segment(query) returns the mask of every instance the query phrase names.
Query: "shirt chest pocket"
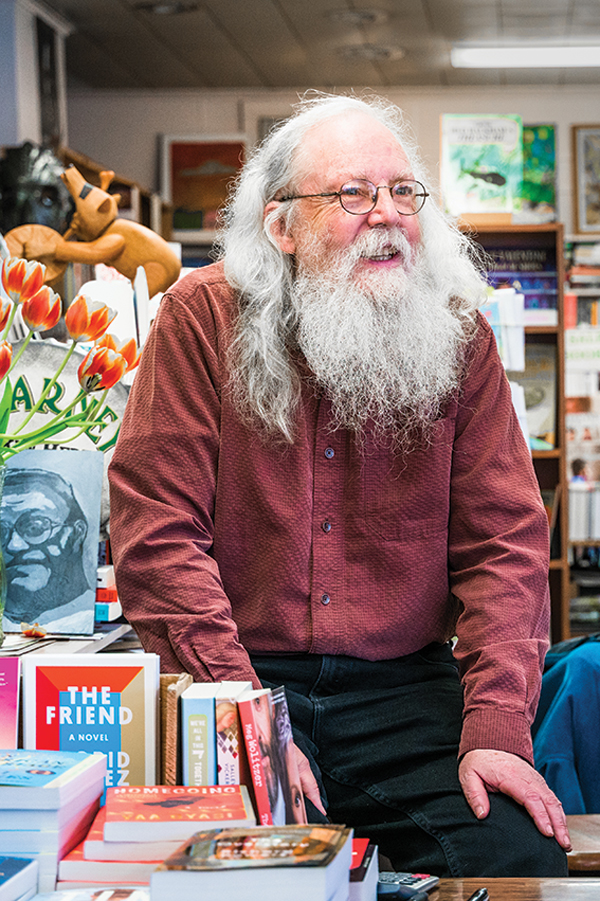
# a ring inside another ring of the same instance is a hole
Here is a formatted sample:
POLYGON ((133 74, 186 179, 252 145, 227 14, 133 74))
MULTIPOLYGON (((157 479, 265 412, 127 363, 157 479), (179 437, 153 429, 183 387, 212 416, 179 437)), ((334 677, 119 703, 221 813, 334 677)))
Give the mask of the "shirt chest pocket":
POLYGON ((376 448, 366 455, 363 461, 360 483, 362 510, 367 528, 374 531, 384 540, 418 543, 447 532, 449 517, 451 458, 451 440, 444 440, 450 424, 443 420, 440 426, 436 440, 426 448, 418 448, 402 459, 385 448, 376 448))

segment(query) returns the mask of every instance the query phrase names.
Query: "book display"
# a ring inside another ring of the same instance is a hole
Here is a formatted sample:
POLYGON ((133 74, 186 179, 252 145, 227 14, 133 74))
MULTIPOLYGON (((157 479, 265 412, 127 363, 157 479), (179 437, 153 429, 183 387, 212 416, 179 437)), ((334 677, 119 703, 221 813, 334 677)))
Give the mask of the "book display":
MULTIPOLYGON (((563 226, 559 222, 541 225, 480 225, 473 223, 473 238, 496 260, 513 260, 532 268, 532 260, 541 267, 539 273, 554 272, 556 294, 551 294, 557 321, 525 325, 525 354, 530 363, 525 372, 510 375, 523 384, 527 404, 528 382, 529 398, 528 421, 532 422, 534 432, 541 432, 544 445, 532 446, 533 463, 542 493, 552 492, 554 525, 549 574, 551 601, 551 642, 557 642, 570 637, 569 612, 570 594, 568 548, 568 517, 564 385, 564 341, 562 296, 564 279, 563 226), (536 389, 527 376, 528 369, 531 373, 534 361, 539 383, 536 389)), ((498 270, 491 268, 490 281, 494 282, 498 270)), ((515 282, 519 278, 515 267, 515 282)))

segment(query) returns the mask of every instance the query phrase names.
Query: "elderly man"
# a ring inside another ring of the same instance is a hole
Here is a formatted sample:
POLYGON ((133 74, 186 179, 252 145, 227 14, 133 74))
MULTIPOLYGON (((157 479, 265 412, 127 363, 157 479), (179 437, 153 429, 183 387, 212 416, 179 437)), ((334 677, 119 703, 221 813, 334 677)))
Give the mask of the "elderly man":
POLYGON ((547 525, 528 450, 511 405, 510 392, 489 327, 476 311, 484 290, 466 239, 446 222, 425 188, 426 180, 396 108, 351 97, 322 96, 301 103, 296 115, 271 134, 246 165, 228 208, 221 262, 189 275, 164 297, 132 391, 111 469, 111 536, 121 600, 146 649, 160 653, 164 671, 188 670, 199 681, 251 678, 256 686, 285 684, 311 821, 326 814, 376 842, 396 868, 456 876, 563 875, 569 840, 560 804, 531 766, 530 724, 536 708, 548 630, 547 525))

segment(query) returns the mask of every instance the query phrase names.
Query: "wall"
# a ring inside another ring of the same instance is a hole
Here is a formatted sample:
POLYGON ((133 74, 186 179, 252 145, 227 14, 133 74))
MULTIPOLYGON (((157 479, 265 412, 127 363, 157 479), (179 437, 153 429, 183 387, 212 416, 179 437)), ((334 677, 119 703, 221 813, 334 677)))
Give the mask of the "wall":
MULTIPOLYGON (((68 96, 68 122, 71 148, 78 151, 153 190, 159 189, 159 134, 209 136, 245 133, 251 145, 256 139, 258 117, 286 115, 298 96, 296 91, 181 90, 177 91, 127 91, 115 92, 71 91, 68 96)), ((528 123, 555 123, 558 127, 559 216, 568 231, 572 231, 571 124, 600 124, 600 85, 596 86, 448 88, 390 88, 384 94, 403 108, 418 140, 435 184, 439 176, 439 122, 441 113, 517 113, 528 123)))
POLYGON ((0 84, 2 88, 2 98, 0 102, 0 145, 18 145, 28 140, 39 144, 42 137, 40 113, 40 101, 38 75, 36 18, 41 18, 55 30, 56 48, 56 70, 59 112, 59 127, 61 140, 67 143, 66 114, 66 72, 64 50, 64 39, 71 29, 61 17, 33 0, 0 0, 0 84))

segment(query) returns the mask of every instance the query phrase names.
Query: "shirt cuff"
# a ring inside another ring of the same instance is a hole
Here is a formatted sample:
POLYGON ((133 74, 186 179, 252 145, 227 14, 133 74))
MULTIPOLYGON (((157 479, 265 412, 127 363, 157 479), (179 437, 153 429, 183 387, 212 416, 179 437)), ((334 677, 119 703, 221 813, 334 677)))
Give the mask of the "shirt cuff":
POLYGON ((459 750, 459 758, 471 750, 484 749, 499 750, 514 754, 524 759, 533 766, 533 753, 530 723, 524 714, 509 711, 476 709, 464 717, 459 750))

